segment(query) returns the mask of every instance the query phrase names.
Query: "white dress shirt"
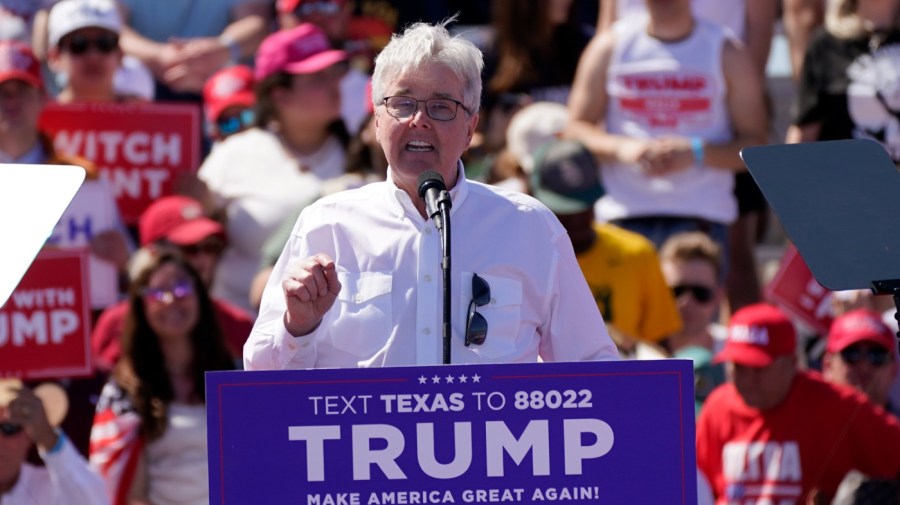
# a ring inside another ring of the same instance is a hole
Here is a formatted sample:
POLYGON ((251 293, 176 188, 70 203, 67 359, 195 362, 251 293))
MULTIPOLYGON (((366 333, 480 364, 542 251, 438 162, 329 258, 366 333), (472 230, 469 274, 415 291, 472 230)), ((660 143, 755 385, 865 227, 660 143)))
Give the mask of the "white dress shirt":
POLYGON ((21 468, 18 480, 8 493, 0 495, 0 505, 104 505, 109 503, 104 483, 100 476, 91 469, 86 461, 66 437, 61 446, 54 454, 38 451, 46 466, 40 468, 24 462, 21 468))
MULTIPOLYGON (((422 365, 442 363, 442 284, 440 236, 431 220, 424 221, 408 195, 391 181, 389 172, 387 181, 331 195, 304 209, 264 291, 259 317, 243 350, 246 370, 422 365), (285 300, 281 284, 289 264, 320 252, 333 257, 342 287, 336 301, 313 334, 293 338, 284 327, 285 300)), ((452 267, 451 284, 452 316, 452 363, 536 362, 539 355, 546 361, 614 359, 619 356, 577 263, 569 237, 552 212, 529 196, 466 180, 460 162, 458 183, 451 190, 452 267), (484 345, 464 346, 465 323, 471 297, 473 272, 490 285, 491 301, 477 309, 489 323, 484 345)))

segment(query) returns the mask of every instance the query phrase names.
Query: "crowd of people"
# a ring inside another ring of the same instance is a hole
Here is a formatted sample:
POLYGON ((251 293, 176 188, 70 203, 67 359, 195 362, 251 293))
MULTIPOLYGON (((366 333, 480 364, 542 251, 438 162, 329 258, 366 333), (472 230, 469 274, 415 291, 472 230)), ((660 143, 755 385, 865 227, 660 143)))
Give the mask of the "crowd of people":
POLYGON ((831 331, 817 336, 763 297, 765 279, 753 254, 771 217, 761 192, 739 158, 741 148, 770 143, 774 137, 765 71, 776 26, 787 35, 797 94, 792 122, 780 143, 860 138, 876 140, 900 164, 900 0, 494 0, 490 2, 375 0, 37 0, 0 2, 0 162, 82 165, 88 178, 75 200, 107 207, 109 219, 87 233, 46 246, 90 249, 92 378, 61 378, 71 404, 64 421, 28 384, 0 381, 0 504, 207 504, 204 372, 217 370, 422 365, 441 363, 441 240, 419 196, 417 176, 430 169, 442 176, 453 204, 453 332, 450 352, 454 363, 688 358, 694 360, 700 503, 900 503, 900 443, 898 358, 892 302, 861 292, 835 294, 831 331), (144 209, 137 222, 127 224, 116 207, 114 191, 95 161, 59 151, 39 125, 42 108, 49 104, 192 104, 202 111, 203 157, 190 179, 144 209))

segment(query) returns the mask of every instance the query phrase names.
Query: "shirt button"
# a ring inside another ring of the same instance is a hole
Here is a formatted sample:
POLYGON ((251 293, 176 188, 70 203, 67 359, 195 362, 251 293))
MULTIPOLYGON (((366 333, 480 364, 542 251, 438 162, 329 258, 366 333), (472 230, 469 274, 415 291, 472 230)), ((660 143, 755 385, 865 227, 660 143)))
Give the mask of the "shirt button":
POLYGON ((432 234, 432 229, 429 225, 427 228, 426 226, 425 233, 428 235, 432 234))
POLYGON ((432 278, 430 275, 425 275, 424 277, 424 281, 427 282, 431 282, 432 278))
POLYGON ((362 300, 362 295, 358 294, 356 294, 353 298, 353 299, 356 303, 360 303, 362 300))
POLYGON ((423 330, 423 334, 426 335, 430 335, 431 331, 430 332, 430 328, 424 328, 423 330))
POLYGON ((300 346, 303 348, 307 348, 309 345, 308 341, 307 343, 304 343, 300 346))

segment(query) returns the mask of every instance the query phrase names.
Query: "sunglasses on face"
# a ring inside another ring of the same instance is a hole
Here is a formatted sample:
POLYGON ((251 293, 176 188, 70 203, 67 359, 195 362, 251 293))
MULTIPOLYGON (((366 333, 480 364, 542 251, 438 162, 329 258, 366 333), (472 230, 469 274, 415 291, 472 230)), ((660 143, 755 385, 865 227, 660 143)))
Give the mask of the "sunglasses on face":
POLYGON ((889 350, 877 347, 865 348, 852 346, 840 351, 840 355, 843 361, 849 365, 856 365, 866 360, 871 366, 882 366, 890 360, 891 354, 889 350))
POLYGON ((74 55, 81 55, 85 54, 92 48, 103 54, 110 54, 119 48, 119 36, 113 33, 105 33, 91 38, 81 34, 72 35, 68 42, 63 49, 74 55))
POLYGON ((2 422, 0 425, 0 433, 5 436, 9 437, 13 436, 17 434, 23 430, 23 427, 24 426, 7 422, 2 422))
POLYGON ((194 288, 192 282, 183 279, 171 288, 161 288, 147 287, 142 290, 141 295, 144 300, 151 303, 171 303, 185 298, 194 294, 194 288))
POLYGON ((672 291, 676 299, 682 296, 684 293, 689 292, 694 299, 695 300, 700 303, 707 303, 711 301, 714 293, 712 289, 708 287, 700 285, 681 284, 671 287, 672 291))
POLYGON ((254 111, 251 109, 247 109, 240 112, 238 115, 226 117, 221 117, 216 120, 216 127, 219 133, 224 136, 232 135, 252 126, 255 119, 254 111))
POLYGON ((196 256, 200 254, 204 254, 217 256, 221 254, 225 247, 225 243, 220 240, 204 240, 197 244, 184 246, 179 246, 179 248, 185 256, 196 256))
POLYGON ((465 337, 465 346, 470 346, 471 344, 482 345, 485 341, 488 329, 488 324, 485 318, 481 314, 477 312, 477 308, 485 305, 489 303, 491 298, 490 288, 487 282, 476 274, 473 274, 472 283, 472 299, 469 303, 465 337))

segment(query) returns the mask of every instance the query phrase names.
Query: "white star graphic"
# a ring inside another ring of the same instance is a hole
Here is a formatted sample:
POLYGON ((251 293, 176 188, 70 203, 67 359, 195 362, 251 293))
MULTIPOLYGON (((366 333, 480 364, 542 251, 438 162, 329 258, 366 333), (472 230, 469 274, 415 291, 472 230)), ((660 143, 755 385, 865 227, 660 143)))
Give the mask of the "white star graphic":
POLYGON ((475 383, 479 383, 481 378, 478 374, 472 376, 472 381, 475 383))
POLYGON ((427 382, 427 378, 423 375, 418 378, 419 384, 426 384, 427 382))
POLYGON ((436 375, 432 378, 432 383, 435 384, 439 384, 440 382, 440 377, 436 375))
POLYGON ((451 384, 454 382, 454 378, 452 375, 448 375, 445 379, 445 381, 447 384, 451 384))
POLYGON ((468 378, 465 374, 463 374, 459 376, 459 382, 462 383, 466 383, 468 378))

